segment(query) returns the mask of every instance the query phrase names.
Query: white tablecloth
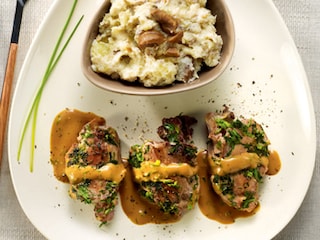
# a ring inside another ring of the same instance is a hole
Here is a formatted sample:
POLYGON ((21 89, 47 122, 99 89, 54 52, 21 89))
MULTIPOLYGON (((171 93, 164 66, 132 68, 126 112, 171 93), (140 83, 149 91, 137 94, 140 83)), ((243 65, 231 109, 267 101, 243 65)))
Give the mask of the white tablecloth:
MULTIPOLYGON (((274 0, 275 5, 277 6, 285 21, 292 35, 302 59, 309 81, 314 103, 316 119, 320 120, 320 41, 320 0, 274 0)), ((26 217, 19 204, 14 191, 11 179, 8 164, 7 151, 5 147, 0 176, 0 239, 44 239, 44 237, 37 231, 26 217)), ((274 239, 320 239, 320 171, 319 167, 320 161, 320 151, 317 147, 316 162, 313 177, 310 187, 303 203, 296 215, 292 220, 274 239)), ((25 8, 24 12, 15 73, 15 79, 17 79, 18 74, 28 49, 36 31, 53 1, 54 0, 29 0, 25 8)), ((1 88, 3 80, 11 34, 13 20, 16 1, 12 0, 1 0, 0 23, 0 88, 1 88)), ((317 131, 319 134, 319 122, 317 125, 317 131)), ((319 146, 319 139, 316 145, 319 146)))

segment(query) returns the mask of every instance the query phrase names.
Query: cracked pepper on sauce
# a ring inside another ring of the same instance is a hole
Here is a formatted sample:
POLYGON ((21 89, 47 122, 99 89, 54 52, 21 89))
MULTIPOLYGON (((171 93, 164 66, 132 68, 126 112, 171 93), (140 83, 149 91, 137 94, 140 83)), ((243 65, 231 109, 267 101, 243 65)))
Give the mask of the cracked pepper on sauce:
MULTIPOLYGON (((65 173, 65 155, 71 145, 75 142, 80 131, 84 125, 94 119, 98 119, 104 123, 105 119, 90 112, 83 112, 76 110, 69 110, 67 109, 58 114, 52 125, 51 134, 50 150, 51 158, 50 160, 53 167, 54 176, 60 181, 68 183, 69 181, 65 173)), ((124 159, 124 164, 127 169, 127 173, 120 186, 120 198, 122 209, 129 219, 135 224, 140 225, 151 223, 159 224, 168 223, 179 221, 181 217, 173 216, 169 214, 165 214, 156 207, 140 197, 138 193, 136 184, 133 180, 133 175, 129 165, 124 159)), ((200 188, 198 204, 203 215, 210 219, 226 224, 233 223, 238 217, 246 217, 254 215, 258 211, 259 207, 252 212, 239 211, 225 204, 213 190, 210 180, 210 176, 208 172, 207 154, 206 150, 198 153, 197 159, 199 168, 198 172, 200 180, 200 188)), ((271 151, 269 158, 269 169, 266 175, 275 175, 280 170, 281 164, 279 156, 276 151, 271 151)))

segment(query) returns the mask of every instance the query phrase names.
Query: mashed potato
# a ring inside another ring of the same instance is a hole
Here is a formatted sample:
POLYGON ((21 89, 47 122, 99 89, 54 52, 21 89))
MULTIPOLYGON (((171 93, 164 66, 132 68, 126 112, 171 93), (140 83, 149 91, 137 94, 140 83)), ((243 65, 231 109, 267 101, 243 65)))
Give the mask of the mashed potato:
POLYGON ((198 78, 198 74, 203 64, 212 67, 216 66, 219 62, 221 50, 223 42, 221 36, 217 35, 215 27, 216 17, 211 14, 210 10, 205 8, 206 0, 111 0, 112 4, 109 11, 104 17, 99 26, 99 34, 93 42, 91 48, 92 69, 96 72, 109 75, 113 78, 133 82, 138 81, 146 87, 163 86, 171 84, 175 81, 190 82, 198 78))

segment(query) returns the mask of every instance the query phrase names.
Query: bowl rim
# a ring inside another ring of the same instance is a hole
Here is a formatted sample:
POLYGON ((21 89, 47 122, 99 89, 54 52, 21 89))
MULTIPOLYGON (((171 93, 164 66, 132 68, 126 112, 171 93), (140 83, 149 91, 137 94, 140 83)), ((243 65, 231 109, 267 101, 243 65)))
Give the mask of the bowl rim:
POLYGON ((170 86, 158 87, 144 87, 143 85, 131 84, 127 84, 118 80, 110 80, 100 74, 93 71, 91 67, 90 49, 92 42, 98 33, 98 26, 106 12, 111 7, 111 0, 105 0, 93 16, 86 34, 84 40, 82 52, 81 68, 84 75, 91 83, 100 88, 116 93, 131 95, 149 96, 156 95, 164 95, 188 91, 204 86, 220 77, 231 61, 235 47, 235 29, 233 19, 225 0, 207 0, 207 5, 211 3, 217 5, 216 12, 212 13, 213 15, 217 15, 216 26, 220 21, 224 22, 227 27, 225 32, 221 33, 217 32, 223 38, 223 42, 220 59, 218 64, 208 71, 201 72, 198 79, 188 83, 176 83, 170 86), (107 80, 111 84, 105 84, 107 80), (224 41, 227 37, 228 41, 224 41), (221 18, 218 18, 220 14, 221 18))

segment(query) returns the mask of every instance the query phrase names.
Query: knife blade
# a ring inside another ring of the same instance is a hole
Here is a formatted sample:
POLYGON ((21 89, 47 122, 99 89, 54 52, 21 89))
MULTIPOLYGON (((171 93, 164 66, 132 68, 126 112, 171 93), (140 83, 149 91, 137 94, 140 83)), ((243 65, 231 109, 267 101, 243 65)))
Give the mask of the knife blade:
POLYGON ((24 7, 27 0, 17 0, 12 32, 10 45, 9 50, 8 57, 2 89, 1 95, 0 108, 0 168, 1 166, 4 147, 4 141, 6 133, 7 122, 8 118, 8 112, 10 103, 10 99, 15 67, 16 57, 18 46, 20 28, 23 12, 24 7))

